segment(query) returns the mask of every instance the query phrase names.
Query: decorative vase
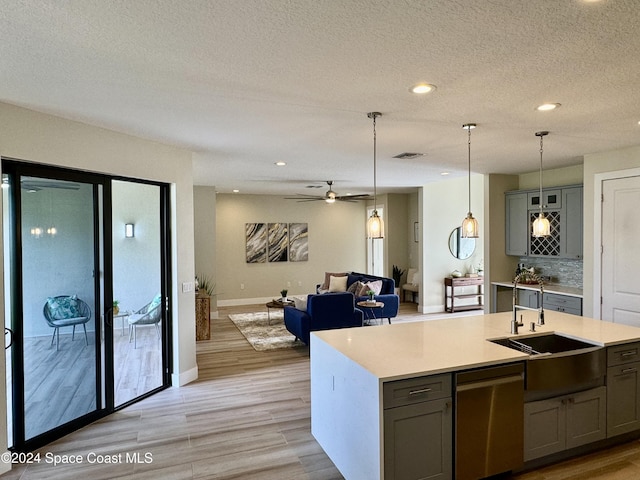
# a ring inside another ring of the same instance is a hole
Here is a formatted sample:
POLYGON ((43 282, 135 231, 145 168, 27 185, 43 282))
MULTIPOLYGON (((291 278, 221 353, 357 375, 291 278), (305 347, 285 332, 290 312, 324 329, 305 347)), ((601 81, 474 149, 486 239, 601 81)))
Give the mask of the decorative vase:
POLYGON ((114 315, 118 315, 119 313, 119 306, 114 306, 113 309, 113 313, 114 315))

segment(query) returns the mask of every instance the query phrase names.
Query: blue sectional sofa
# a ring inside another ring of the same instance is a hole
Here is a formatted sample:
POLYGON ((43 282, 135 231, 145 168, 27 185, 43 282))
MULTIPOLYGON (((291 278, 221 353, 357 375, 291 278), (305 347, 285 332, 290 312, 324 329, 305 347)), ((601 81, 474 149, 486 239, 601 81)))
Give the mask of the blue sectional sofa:
POLYGON ((346 292, 337 292, 335 293, 313 294, 307 296, 306 311, 290 306, 284 306, 284 324, 289 332, 308 345, 310 341, 310 332, 313 331, 362 326, 363 322, 363 312, 355 307, 355 298, 353 294, 346 292))

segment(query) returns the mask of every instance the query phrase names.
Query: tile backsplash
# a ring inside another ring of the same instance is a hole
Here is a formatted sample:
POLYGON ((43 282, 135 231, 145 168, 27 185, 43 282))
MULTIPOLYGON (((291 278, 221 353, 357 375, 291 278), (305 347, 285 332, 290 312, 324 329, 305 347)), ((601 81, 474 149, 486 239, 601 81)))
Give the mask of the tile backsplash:
POLYGON ((524 263, 525 267, 534 267, 535 271, 538 275, 551 277, 550 283, 554 283, 577 288, 583 288, 583 260, 530 257, 520 257, 520 263, 524 263))

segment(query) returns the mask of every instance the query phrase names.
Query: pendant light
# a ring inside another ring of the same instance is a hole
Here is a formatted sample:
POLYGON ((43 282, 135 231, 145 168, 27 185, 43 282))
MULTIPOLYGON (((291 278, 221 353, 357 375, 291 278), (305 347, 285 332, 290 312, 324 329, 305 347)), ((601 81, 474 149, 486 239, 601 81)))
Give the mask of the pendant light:
POLYGON ((367 224, 367 238, 376 239, 384 238, 384 223, 382 219, 378 214, 377 209, 377 190, 376 167, 376 118, 382 115, 380 112, 371 112, 366 115, 373 120, 373 161, 374 171, 373 169, 374 177, 374 202, 373 213, 369 218, 367 224))
POLYGON ((542 168, 543 150, 543 137, 548 135, 549 131, 540 131, 535 133, 536 136, 540 137, 540 162, 539 185, 539 214, 532 224, 532 237, 545 237, 550 235, 550 225, 549 221, 545 216, 543 212, 542 178, 543 166, 542 168))
POLYGON ((476 124, 472 123, 462 125, 468 132, 468 193, 469 209, 466 218, 462 221, 461 236, 464 238, 479 238, 479 228, 477 220, 473 216, 470 205, 471 205, 471 170, 470 166, 471 158, 471 130, 476 128, 476 124))

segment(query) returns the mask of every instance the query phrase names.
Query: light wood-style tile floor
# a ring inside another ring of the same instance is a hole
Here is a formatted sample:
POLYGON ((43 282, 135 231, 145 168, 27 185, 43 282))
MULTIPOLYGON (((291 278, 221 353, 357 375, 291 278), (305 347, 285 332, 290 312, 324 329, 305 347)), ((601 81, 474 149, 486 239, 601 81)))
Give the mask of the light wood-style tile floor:
MULTIPOLYGON (((220 308, 220 318, 212 320, 212 339, 197 343, 198 381, 180 388, 171 388, 72 434, 40 450, 40 454, 81 456, 83 463, 16 465, 12 471, 0 477, 4 479, 163 479, 330 480, 343 478, 310 434, 309 352, 307 347, 256 353, 228 318, 227 314, 258 311, 264 306, 220 308), (115 463, 88 463, 93 455, 104 455, 115 463), (140 463, 127 462, 127 456, 139 455, 140 463)), ((640 442, 632 442, 611 449, 516 476, 517 480, 605 480, 640 479, 640 442)), ((414 304, 403 304, 397 322, 430 318, 417 314, 414 304)))

